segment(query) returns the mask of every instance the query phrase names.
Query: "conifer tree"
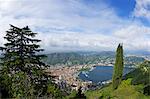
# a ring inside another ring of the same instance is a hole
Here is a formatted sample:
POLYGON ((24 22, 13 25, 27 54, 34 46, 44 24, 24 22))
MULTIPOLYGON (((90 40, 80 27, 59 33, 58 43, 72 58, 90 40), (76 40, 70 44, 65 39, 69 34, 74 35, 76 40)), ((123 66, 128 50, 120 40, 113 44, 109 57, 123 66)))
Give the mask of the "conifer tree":
POLYGON ((119 44, 116 52, 116 56, 115 65, 113 71, 112 84, 113 89, 117 89, 118 85, 121 83, 123 72, 124 63, 123 58, 123 45, 121 44, 119 44))
POLYGON ((2 59, 1 67, 2 65, 1 72, 1 83, 3 83, 3 87, 10 91, 9 92, 12 96, 9 97, 24 97, 34 95, 32 94, 40 95, 42 94, 44 89, 42 88, 46 87, 45 83, 46 84, 48 77, 44 74, 43 69, 44 69, 46 65, 41 61, 42 57, 46 57, 43 55, 39 55, 38 51, 39 52, 43 51, 37 43, 41 41, 42 40, 34 39, 37 33, 33 33, 28 26, 21 28, 15 27, 17 26, 10 25, 11 28, 7 31, 6 32, 6 36, 3 38, 7 40, 7 43, 4 44, 4 47, 0 47, 0 51, 1 49, 2 53, 3 51, 1 61, 2 59))

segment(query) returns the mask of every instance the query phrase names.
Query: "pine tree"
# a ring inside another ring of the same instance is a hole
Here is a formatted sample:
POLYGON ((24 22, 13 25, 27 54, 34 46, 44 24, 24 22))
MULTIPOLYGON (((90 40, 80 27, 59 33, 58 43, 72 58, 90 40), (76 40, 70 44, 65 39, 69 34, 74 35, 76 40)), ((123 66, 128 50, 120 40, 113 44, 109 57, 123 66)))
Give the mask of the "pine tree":
POLYGON ((0 50, 3 51, 2 55, 3 57, 1 58, 2 62, 1 64, 2 66, 1 72, 0 72, 2 77, 1 78, 1 83, 3 83, 5 88, 9 90, 9 94, 13 95, 9 97, 19 97, 24 96, 22 97, 34 95, 32 94, 40 95, 42 94, 44 89, 42 88, 46 88, 46 83, 48 78, 43 71, 43 69, 47 66, 40 60, 44 57, 46 57, 44 55, 40 55, 37 53, 43 51, 37 43, 38 43, 42 40, 34 39, 37 33, 33 33, 28 26, 21 28, 15 27, 17 26, 10 25, 11 28, 7 31, 6 32, 6 36, 3 38, 7 40, 7 43, 4 44, 4 47, 0 47, 0 50))
POLYGON ((116 52, 116 57, 115 64, 113 72, 112 85, 113 89, 117 89, 118 85, 121 83, 123 72, 124 63, 123 60, 123 48, 122 44, 119 44, 119 45, 116 52))

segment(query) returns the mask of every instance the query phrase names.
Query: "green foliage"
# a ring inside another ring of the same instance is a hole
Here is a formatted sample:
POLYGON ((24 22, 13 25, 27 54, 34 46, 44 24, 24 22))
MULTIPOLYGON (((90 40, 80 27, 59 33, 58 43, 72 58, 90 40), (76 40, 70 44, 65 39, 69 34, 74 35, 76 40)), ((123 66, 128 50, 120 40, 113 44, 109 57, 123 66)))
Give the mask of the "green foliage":
POLYGON ((105 87, 102 89, 100 89, 92 91, 88 91, 85 93, 87 98, 88 99, 148 99, 150 98, 149 96, 145 96, 143 93, 143 89, 145 87, 141 84, 139 85, 131 85, 131 83, 132 79, 126 79, 128 80, 123 80, 116 90, 114 90, 112 89, 112 85, 110 85, 106 87, 105 87))
POLYGON ((62 99, 64 96, 64 92, 63 92, 55 85, 50 83, 49 85, 48 83, 47 94, 51 95, 51 97, 58 99, 62 99))
POLYGON ((148 96, 147 98, 144 94, 143 96, 142 90, 143 92, 143 86, 141 85, 136 85, 138 86, 131 85, 131 79, 126 79, 128 80, 122 81, 122 82, 118 88, 117 90, 113 91, 113 93, 112 94, 114 98, 119 99, 130 99, 128 98, 133 99, 148 99, 148 96))
POLYGON ((95 91, 90 90, 85 93, 85 94, 87 98, 88 99, 93 99, 94 96, 95 99, 99 99, 99 97, 100 97, 102 93, 101 94, 101 90, 93 90, 95 91))
POLYGON ((12 75, 12 80, 11 78, 12 82, 11 87, 11 91, 13 95, 13 97, 19 97, 17 98, 22 97, 28 97, 28 96, 32 97, 34 90, 33 86, 32 85, 30 80, 29 82, 29 78, 28 75, 23 72, 19 72, 17 73, 12 75))
POLYGON ((39 55, 38 52, 43 51, 37 43, 41 41, 33 38, 35 37, 37 33, 33 33, 28 26, 23 28, 19 28, 12 25, 10 25, 11 28, 7 31, 6 32, 6 36, 3 38, 7 40, 7 43, 4 44, 4 47, 0 47, 0 50, 3 51, 1 59, 1 68, 0 77, 1 81, 0 81, 2 88, 8 91, 9 95, 8 97, 15 97, 13 98, 25 97, 30 96, 31 97, 35 95, 40 96, 44 94, 45 94, 46 87, 48 76, 44 74, 43 70, 45 66, 45 65, 41 60, 44 55, 39 55))
POLYGON ((63 98, 66 99, 74 99, 75 95, 76 97, 77 92, 74 90, 73 90, 70 95, 69 95, 63 98))
POLYGON ((140 70, 145 74, 146 74, 150 76, 150 61, 144 61, 139 67, 140 70))
POLYGON ((126 78, 132 78, 132 84, 137 85, 137 84, 141 84, 141 83, 145 85, 146 85, 150 84, 150 61, 146 61, 144 62, 141 64, 140 64, 138 68, 137 68, 133 71, 126 75, 126 78))
POLYGON ((144 86, 144 94, 149 95, 150 95, 150 61, 146 61, 144 62, 141 64, 140 64, 138 68, 137 68, 133 71, 126 75, 126 78, 132 78, 132 84, 134 85, 143 84, 144 86))
POLYGON ((123 71, 124 62, 123 61, 123 48, 121 44, 119 44, 119 45, 116 52, 116 57, 115 64, 113 72, 112 85, 113 89, 117 89, 118 85, 121 83, 123 71))

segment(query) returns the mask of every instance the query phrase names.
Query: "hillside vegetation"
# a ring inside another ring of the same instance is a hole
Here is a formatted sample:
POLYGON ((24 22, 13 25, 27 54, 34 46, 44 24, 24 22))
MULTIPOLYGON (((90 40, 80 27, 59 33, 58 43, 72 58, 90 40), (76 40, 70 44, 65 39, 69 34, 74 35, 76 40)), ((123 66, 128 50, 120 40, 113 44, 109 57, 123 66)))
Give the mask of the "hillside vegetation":
POLYGON ((145 62, 141 64, 138 68, 126 75, 125 79, 123 80, 116 90, 113 90, 112 88, 112 84, 108 85, 108 86, 101 89, 96 90, 92 91, 88 91, 85 93, 87 97, 87 99, 150 99, 150 69, 150 61, 145 61, 145 62))
MULTIPOLYGON (((91 64, 103 63, 114 64, 115 56, 115 52, 109 51, 104 51, 100 52, 76 52, 60 53, 56 53, 46 54, 47 58, 44 59, 44 62, 50 65, 65 65, 69 66, 76 65, 91 64)), ((145 62, 143 61, 146 60, 142 57, 132 56, 125 56, 124 60, 125 62, 125 66, 133 66, 139 63, 145 62)))

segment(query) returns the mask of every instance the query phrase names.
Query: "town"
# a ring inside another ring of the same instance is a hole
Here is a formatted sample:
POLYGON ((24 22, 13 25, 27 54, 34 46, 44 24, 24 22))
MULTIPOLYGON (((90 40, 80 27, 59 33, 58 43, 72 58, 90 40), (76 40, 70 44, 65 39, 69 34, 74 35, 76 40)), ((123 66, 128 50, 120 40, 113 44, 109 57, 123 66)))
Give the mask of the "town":
POLYGON ((112 81, 111 80, 100 82, 96 84, 92 83, 92 81, 84 81, 78 78, 79 73, 83 71, 90 70, 91 72, 92 68, 93 70, 95 66, 113 66, 113 64, 106 64, 100 63, 98 64, 84 65, 68 66, 56 66, 58 67, 51 66, 46 70, 47 74, 50 74, 48 75, 52 76, 53 80, 53 82, 57 84, 59 86, 60 86, 61 89, 65 89, 70 88, 69 90, 76 90, 76 91, 78 90, 80 86, 82 86, 82 90, 85 91, 90 89, 90 90, 94 89, 92 90, 102 87, 102 85, 108 84, 112 81))

